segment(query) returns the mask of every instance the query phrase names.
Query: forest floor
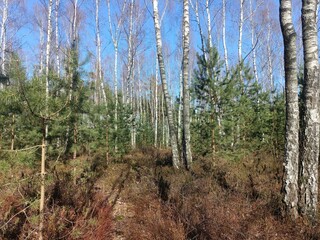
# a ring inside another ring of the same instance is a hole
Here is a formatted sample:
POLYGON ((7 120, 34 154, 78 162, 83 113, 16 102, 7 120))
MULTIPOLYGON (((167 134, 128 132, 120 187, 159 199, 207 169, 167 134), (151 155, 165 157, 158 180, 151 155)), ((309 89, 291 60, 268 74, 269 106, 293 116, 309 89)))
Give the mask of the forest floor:
MULTIPOLYGON (((191 171, 175 170, 170 165, 170 151, 146 148, 134 151, 120 159, 113 159, 107 164, 102 156, 83 157, 63 163, 49 163, 46 188, 45 239, 93 239, 97 240, 110 239, 118 240, 123 239, 141 240, 168 239, 178 240, 189 239, 291 239, 320 239, 320 225, 316 222, 312 224, 302 219, 293 222, 283 217, 281 197, 280 193, 282 174, 282 163, 267 152, 251 154, 237 161, 196 157, 191 171)), ((36 168, 13 166, 0 173, 0 239, 38 239, 38 218, 39 176, 36 168)))

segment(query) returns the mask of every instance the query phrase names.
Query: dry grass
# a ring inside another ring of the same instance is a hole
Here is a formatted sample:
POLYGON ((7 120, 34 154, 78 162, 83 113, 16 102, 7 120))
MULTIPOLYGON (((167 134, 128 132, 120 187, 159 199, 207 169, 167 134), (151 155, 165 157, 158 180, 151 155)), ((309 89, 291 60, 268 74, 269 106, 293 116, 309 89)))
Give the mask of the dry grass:
MULTIPOLYGON (((282 163, 267 153, 258 153, 247 156, 240 161, 234 162, 221 159, 196 158, 190 171, 175 171, 171 165, 170 151, 151 148, 144 148, 133 152, 119 160, 111 162, 109 166, 105 166, 103 158, 89 159, 83 158, 66 165, 58 165, 48 180, 46 210, 46 239, 101 239, 157 239, 162 240, 203 239, 269 239, 290 240, 300 239, 313 240, 320 239, 320 226, 317 222, 312 224, 302 219, 293 222, 283 217, 280 191, 282 175, 282 163)), ((37 239, 39 179, 35 176, 25 181, 9 185, 1 189, 3 193, 0 197, 0 226, 0 239, 37 239)))

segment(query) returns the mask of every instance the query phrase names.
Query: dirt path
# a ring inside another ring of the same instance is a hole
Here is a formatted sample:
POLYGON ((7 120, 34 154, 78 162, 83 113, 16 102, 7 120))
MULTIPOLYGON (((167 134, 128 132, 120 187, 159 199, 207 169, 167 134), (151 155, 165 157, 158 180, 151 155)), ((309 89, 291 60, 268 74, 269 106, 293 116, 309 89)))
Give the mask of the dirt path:
POLYGON ((113 230, 113 240, 120 240, 125 239, 123 235, 124 232, 125 222, 128 218, 132 218, 134 214, 133 213, 131 204, 126 200, 127 188, 129 183, 128 179, 130 178, 132 174, 131 167, 126 164, 114 164, 108 168, 104 174, 96 183, 96 187, 101 189, 102 193, 107 199, 109 203, 112 207, 113 223, 114 223, 113 230))

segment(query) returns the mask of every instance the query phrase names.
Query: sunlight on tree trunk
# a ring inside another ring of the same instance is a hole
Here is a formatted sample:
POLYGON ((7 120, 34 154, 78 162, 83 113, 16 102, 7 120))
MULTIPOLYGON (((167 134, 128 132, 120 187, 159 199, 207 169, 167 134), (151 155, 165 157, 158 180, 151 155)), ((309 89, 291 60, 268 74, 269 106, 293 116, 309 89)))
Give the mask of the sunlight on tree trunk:
POLYGON ((302 13, 302 30, 303 38, 304 60, 304 87, 302 95, 303 104, 302 133, 301 151, 300 190, 300 205, 302 214, 306 215, 312 219, 316 218, 318 199, 318 171, 319 149, 319 65, 318 50, 317 27, 316 20, 317 0, 303 0, 302 13))
POLYGON ((283 37, 284 45, 285 80, 286 90, 286 139, 285 148, 284 171, 283 183, 284 197, 284 202, 286 206, 287 214, 293 218, 298 217, 298 172, 299 150, 299 117, 298 94, 297 62, 296 38, 296 34, 292 20, 292 9, 291 0, 281 0, 280 5, 280 20, 283 37))
POLYGON ((178 149, 177 137, 176 132, 174 125, 173 113, 170 101, 170 97, 168 91, 166 77, 164 62, 162 51, 162 45, 161 32, 159 20, 158 1, 159 0, 154 0, 152 1, 153 5, 153 15, 155 31, 156 39, 157 51, 159 66, 160 74, 165 102, 165 106, 167 111, 169 127, 170 142, 172 147, 173 159, 173 164, 176 169, 180 168, 180 159, 178 149))

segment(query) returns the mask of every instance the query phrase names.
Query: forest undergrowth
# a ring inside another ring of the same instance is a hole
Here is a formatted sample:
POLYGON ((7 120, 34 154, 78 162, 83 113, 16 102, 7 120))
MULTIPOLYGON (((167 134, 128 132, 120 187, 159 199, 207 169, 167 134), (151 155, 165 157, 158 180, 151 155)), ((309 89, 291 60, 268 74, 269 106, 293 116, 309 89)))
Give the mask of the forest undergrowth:
MULTIPOLYGON (((282 165, 281 159, 274 158, 270 152, 258 152, 248 155, 237 161, 223 159, 219 157, 213 158, 196 157, 190 171, 176 170, 171 166, 171 151, 151 148, 142 148, 117 159, 112 159, 107 164, 103 155, 85 156, 66 162, 50 162, 46 182, 45 239, 140 239, 276 239, 320 239, 320 226, 318 222, 310 223, 302 219, 293 222, 283 217, 281 197, 282 165)), ((6 170, 2 169, 0 175, 0 239, 38 239, 39 199, 40 178, 36 167, 11 163, 6 170)))

